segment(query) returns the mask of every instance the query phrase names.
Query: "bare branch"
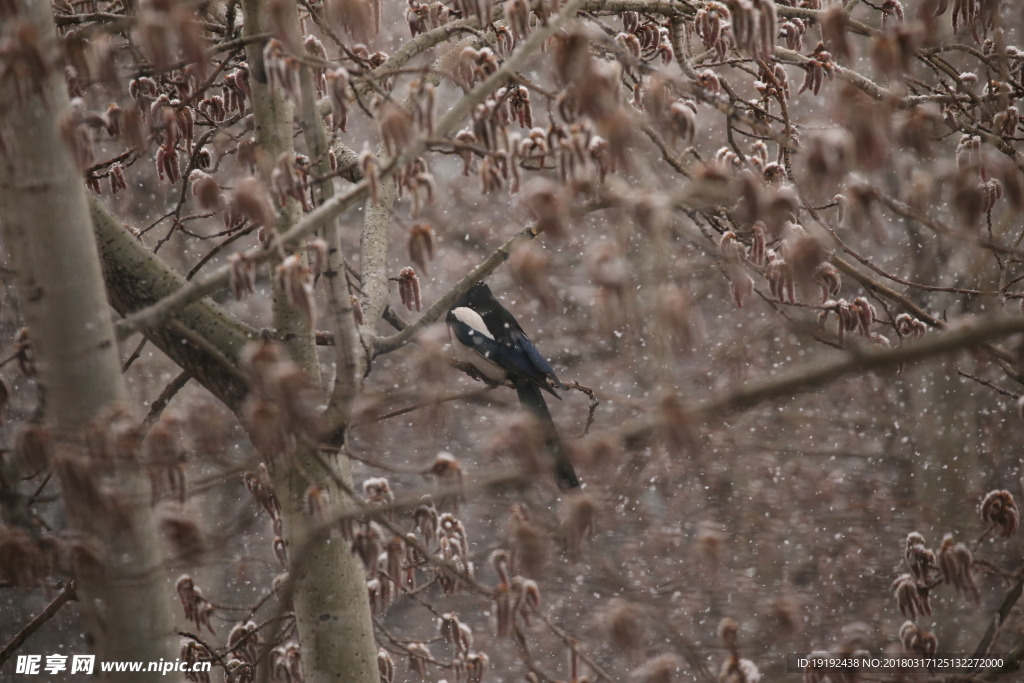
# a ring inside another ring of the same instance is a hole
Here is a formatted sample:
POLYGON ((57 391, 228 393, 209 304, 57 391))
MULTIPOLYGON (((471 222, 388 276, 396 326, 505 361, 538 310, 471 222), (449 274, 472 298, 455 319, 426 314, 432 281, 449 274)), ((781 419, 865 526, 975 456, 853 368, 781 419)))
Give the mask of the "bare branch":
POLYGON ((2 667, 21 646, 25 641, 58 612, 67 601, 77 601, 77 595, 75 591, 75 581, 71 579, 44 609, 41 613, 24 626, 0 652, 0 667, 2 667))
MULTIPOLYGON (((932 335, 919 341, 884 350, 854 350, 844 359, 800 370, 698 403, 689 409, 690 413, 709 417, 748 409, 766 401, 806 392, 845 376, 892 368, 908 363, 984 344, 992 339, 1024 331, 1024 317, 982 318, 951 325, 945 333, 932 335)), ((650 418, 643 418, 625 427, 621 433, 623 441, 634 442, 650 435, 657 426, 650 418)))

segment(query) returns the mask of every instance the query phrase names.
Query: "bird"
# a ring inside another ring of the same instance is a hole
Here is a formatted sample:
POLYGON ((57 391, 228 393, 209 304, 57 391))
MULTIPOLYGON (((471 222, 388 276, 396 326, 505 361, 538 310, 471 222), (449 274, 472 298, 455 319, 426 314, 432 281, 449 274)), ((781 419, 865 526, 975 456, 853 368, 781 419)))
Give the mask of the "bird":
POLYGON ((446 318, 450 339, 457 358, 472 367, 488 380, 500 384, 508 380, 515 386, 521 406, 536 417, 546 431, 545 444, 553 459, 556 483, 561 491, 568 491, 580 488, 581 484, 562 444, 542 391, 562 400, 554 389, 568 389, 558 378, 550 365, 537 349, 511 313, 505 309, 485 283, 477 282, 455 301, 446 318))

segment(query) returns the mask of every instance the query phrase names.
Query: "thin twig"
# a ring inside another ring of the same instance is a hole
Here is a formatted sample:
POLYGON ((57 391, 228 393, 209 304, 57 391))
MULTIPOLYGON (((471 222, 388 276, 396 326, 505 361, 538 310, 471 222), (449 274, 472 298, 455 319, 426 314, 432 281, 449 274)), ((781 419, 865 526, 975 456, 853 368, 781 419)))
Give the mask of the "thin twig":
POLYGON ((1004 396, 1014 399, 1020 398, 1020 395, 1014 393, 1001 388, 990 381, 966 372, 965 373, 957 363, 957 371, 960 376, 970 379, 991 389, 1004 396))
POLYGON ((47 473, 47 475, 26 503, 26 507, 31 507, 38 498, 53 476, 53 471, 47 473))
POLYGON ((582 385, 575 381, 569 382, 565 382, 565 386, 571 389, 575 389, 587 395, 590 400, 587 420, 580 438, 587 437, 595 419, 595 412, 600 402, 592 388, 582 385))
POLYGON ((496 387, 490 386, 483 389, 476 389, 469 391, 429 400, 400 409, 395 410, 379 416, 375 416, 365 420, 353 423, 353 427, 376 423, 418 410, 422 408, 436 406, 444 403, 453 401, 479 397, 489 392, 496 387))
POLYGON ((168 384, 153 403, 149 412, 142 424, 141 432, 143 436, 150 426, 157 422, 166 407, 177 393, 188 383, 192 376, 187 370, 183 370, 168 384))
POLYGON ((126 373, 131 366, 141 355, 142 350, 148 342, 148 337, 144 336, 137 345, 135 349, 122 366, 122 374, 126 373))
POLYGON ((198 635, 184 631, 178 631, 177 635, 193 640, 205 648, 209 655, 215 659, 220 666, 227 670, 227 664, 223 658, 217 653, 216 649, 207 643, 198 635))
POLYGON ((32 634, 33 634, 44 624, 55 615, 66 602, 73 600, 77 601, 77 595, 75 589, 75 581, 71 580, 65 585, 57 596, 45 607, 43 611, 22 628, 0 652, 0 669, 32 634))

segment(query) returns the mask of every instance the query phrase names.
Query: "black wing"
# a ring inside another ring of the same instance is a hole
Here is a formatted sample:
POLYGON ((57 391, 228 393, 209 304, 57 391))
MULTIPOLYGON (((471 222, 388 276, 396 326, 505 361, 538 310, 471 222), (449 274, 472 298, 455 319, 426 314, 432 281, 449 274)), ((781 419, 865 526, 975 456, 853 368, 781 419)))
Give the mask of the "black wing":
POLYGON ((561 400, 560 396, 551 389, 552 384, 560 388, 566 388, 558 379, 549 363, 539 352, 514 318, 506 309, 498 305, 484 312, 482 316, 487 327, 492 333, 503 352, 496 362, 515 376, 524 377, 561 400))

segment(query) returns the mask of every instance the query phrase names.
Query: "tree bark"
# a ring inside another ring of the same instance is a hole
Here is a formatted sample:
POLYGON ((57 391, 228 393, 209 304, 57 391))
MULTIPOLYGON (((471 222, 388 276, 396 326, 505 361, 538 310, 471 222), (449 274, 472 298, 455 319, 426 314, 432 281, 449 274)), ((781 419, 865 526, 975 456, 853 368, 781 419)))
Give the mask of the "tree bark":
MULTIPOLYGON (((207 297, 185 307, 174 316, 171 323, 147 329, 146 334, 156 346, 237 414, 249 389, 238 368, 240 354, 246 344, 260 338, 259 331, 243 323, 207 297)), ((152 305, 186 284, 185 280, 123 227, 122 223, 107 210, 99 199, 90 196, 89 203, 93 229, 101 258, 109 302, 120 315, 125 316, 152 305)))
MULTIPOLYGON (((316 452, 300 445, 296 457, 297 467, 275 473, 275 486, 284 493, 282 511, 286 541, 290 549, 310 546, 300 559, 292 551, 290 573, 294 581, 293 604, 302 655, 304 681, 315 683, 344 680, 356 683, 378 683, 376 649, 364 572, 349 543, 340 538, 310 537, 313 522, 308 515, 305 492, 314 485, 328 492, 329 516, 337 515, 353 503, 321 464, 326 462, 351 491, 351 475, 347 459, 339 454, 321 460, 316 452)), ((262 61, 263 44, 253 43, 247 47, 252 76, 253 112, 257 146, 273 161, 283 154, 295 155, 292 143, 293 113, 291 103, 268 88, 262 61)), ((275 282, 274 323, 293 360, 319 385, 320 376, 313 329, 299 312, 287 302, 275 282)), ((289 44, 303 48, 295 4, 279 14, 283 25, 271 27, 267 0, 245 0, 243 7, 247 35, 283 31, 289 44)), ((304 131, 312 162, 327 162, 321 120, 305 118, 304 131)), ((344 285, 344 265, 335 231, 328 227, 323 231, 329 239, 329 272, 339 275, 340 283, 329 279, 328 286, 337 287, 344 285)), ((309 103, 305 112, 316 111, 311 71, 304 66, 301 73, 301 92, 309 103)), ((330 297, 332 322, 336 335, 346 333, 346 320, 338 318, 340 294, 332 290, 330 297)), ((282 217, 282 231, 286 231, 302 217, 296 202, 290 199, 282 217)), ((347 311, 349 339, 354 339, 350 305, 346 296, 342 301, 347 311)), ((328 196, 326 183, 318 195, 318 203, 328 196)), ((354 382, 356 378, 339 375, 338 381, 354 382)))
MULTIPOLYGON (((63 71, 55 67, 58 44, 49 2, 38 0, 20 5, 18 18, 34 26, 40 51, 47 56, 48 72, 34 81, 6 79, 0 94, 5 107, 5 125, 11 133, 6 154, 0 157, 0 205, 4 206, 3 235, 17 274, 20 301, 35 356, 46 422, 54 434, 51 464, 60 479, 68 520, 76 537, 75 570, 88 648, 101 660, 173 660, 175 654, 169 591, 165 585, 147 478, 134 452, 110 462, 98 462, 84 443, 84 431, 92 426, 103 430, 102 418, 127 398, 95 240, 89 224, 89 210, 84 184, 59 132, 61 119, 70 109, 63 71), (108 502, 112 509, 97 509, 108 502)), ((161 680, 161 674, 139 673, 136 680, 161 680)))

